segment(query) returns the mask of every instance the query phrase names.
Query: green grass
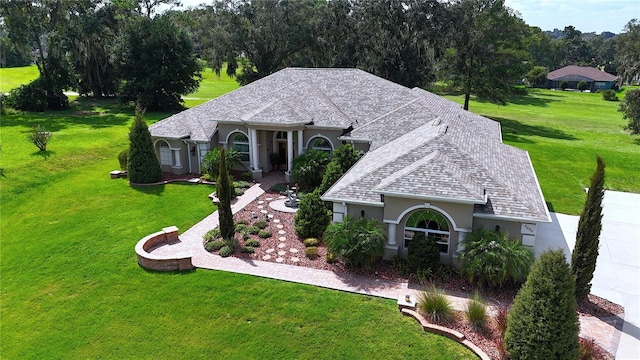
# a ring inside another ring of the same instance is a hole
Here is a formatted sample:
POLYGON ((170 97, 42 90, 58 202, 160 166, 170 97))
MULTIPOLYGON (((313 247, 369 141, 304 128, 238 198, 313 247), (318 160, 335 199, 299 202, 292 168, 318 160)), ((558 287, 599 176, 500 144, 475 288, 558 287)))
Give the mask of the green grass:
MULTIPOLYGON (((130 187, 125 179, 110 179, 108 172, 118 167, 117 153, 127 145, 127 133, 133 117, 132 109, 120 107, 115 100, 95 101, 80 99, 68 111, 2 115, 0 162, 5 174, 0 179, 1 199, 0 282, 0 354, 6 359, 79 358, 228 358, 232 359, 273 358, 387 358, 474 359, 474 354, 447 338, 423 332, 416 322, 400 315, 394 301, 243 275, 204 270, 165 274, 145 271, 137 265, 134 247, 139 238, 173 224, 183 232, 215 209, 207 197, 213 188, 205 185, 169 185, 138 189, 130 187), (55 134, 45 157, 26 141, 26 133, 35 123, 43 123, 55 134)), ((147 113, 149 123, 168 114, 147 113)))
POLYGON ((11 90, 21 85, 26 84, 40 76, 36 65, 31 66, 12 68, 0 68, 0 93, 7 93, 11 90))
MULTIPOLYGON (((470 104, 470 111, 501 122, 504 143, 528 150, 544 194, 551 210, 571 214, 578 214, 583 208, 585 197, 584 188, 589 186, 589 179, 596 166, 596 154, 601 155, 607 164, 606 173, 606 189, 613 190, 640 193, 640 164, 637 160, 640 156, 640 138, 623 131, 622 126, 626 123, 617 109, 619 102, 605 102, 599 94, 567 92, 536 89, 530 89, 528 96, 519 98, 504 106, 473 100, 470 104)), ((452 100, 462 104, 463 96, 446 96, 452 100)), ((619 94, 620 100, 625 95, 619 94)))

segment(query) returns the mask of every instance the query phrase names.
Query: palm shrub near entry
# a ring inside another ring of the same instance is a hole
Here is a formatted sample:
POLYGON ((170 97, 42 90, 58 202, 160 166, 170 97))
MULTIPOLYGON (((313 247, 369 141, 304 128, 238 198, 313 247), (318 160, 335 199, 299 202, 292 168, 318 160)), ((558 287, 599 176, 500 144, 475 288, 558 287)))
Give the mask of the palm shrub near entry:
POLYGON ((503 287, 509 281, 516 284, 524 282, 535 259, 533 252, 530 248, 522 244, 520 240, 510 238, 506 232, 493 232, 483 229, 476 229, 468 235, 463 244, 463 249, 460 255, 462 263, 461 272, 472 282, 497 288, 503 287))
POLYGON ((317 187, 321 183, 329 158, 326 152, 318 150, 311 150, 306 153, 299 156, 293 160, 292 169, 292 173, 297 182, 304 188, 309 189, 317 187))
POLYGON ((232 189, 233 189, 229 175, 226 161, 225 150, 221 148, 221 153, 219 167, 219 175, 216 184, 216 190, 219 201, 218 209, 220 234, 225 241, 231 241, 234 239, 235 229, 231 207, 231 201, 233 197, 232 189))
POLYGON ((334 223, 330 224, 324 233, 323 239, 327 246, 327 251, 332 253, 343 259, 347 265, 360 268, 369 268, 375 260, 382 256, 384 252, 384 245, 386 241, 386 237, 380 223, 374 219, 370 219, 360 218, 356 220, 351 216, 346 216, 341 223, 334 223))
POLYGON ((360 156, 358 151, 349 144, 345 144, 336 149, 332 154, 331 160, 327 166, 320 186, 320 192, 321 194, 325 192, 345 173, 359 160, 360 156))
POLYGON ((515 299, 507 320, 507 327, 504 342, 511 359, 578 359, 579 349, 579 325, 576 307, 574 279, 562 250, 551 250, 543 253, 533 267, 525 283, 515 299))
POLYGON ((417 272, 423 270, 429 270, 433 273, 440 264, 440 254, 438 246, 435 240, 431 239, 427 239, 424 232, 416 232, 410 242, 409 242, 407 259, 410 272, 417 272))
POLYGON ((160 164, 155 152, 149 131, 144 119, 144 111, 140 106, 136 106, 134 121, 129 133, 130 145, 128 168, 128 177, 132 183, 151 183, 158 182, 162 177, 162 172, 160 164))
POLYGON ((596 267, 599 245, 599 238, 602 227, 602 201, 604 194, 605 168, 605 163, 601 157, 597 155, 597 167, 590 180, 590 186, 585 204, 584 209, 580 216, 577 231, 575 248, 572 253, 571 262, 571 270, 575 279, 576 299, 578 302, 587 298, 591 288, 591 281, 596 267))
MULTIPOLYGON (((222 147, 216 147, 207 152, 207 154, 203 157, 202 161, 201 170, 207 174, 211 179, 216 179, 219 175, 220 159, 222 152, 222 147)), ((240 155, 237 150, 233 149, 225 149, 225 155, 228 168, 232 168, 237 165, 241 164, 241 159, 240 155)))
POLYGON ((299 208, 294 218, 294 226, 296 234, 302 238, 321 237, 327 227, 331 221, 331 213, 325 206, 320 197, 320 193, 317 189, 302 198, 299 203, 299 208))

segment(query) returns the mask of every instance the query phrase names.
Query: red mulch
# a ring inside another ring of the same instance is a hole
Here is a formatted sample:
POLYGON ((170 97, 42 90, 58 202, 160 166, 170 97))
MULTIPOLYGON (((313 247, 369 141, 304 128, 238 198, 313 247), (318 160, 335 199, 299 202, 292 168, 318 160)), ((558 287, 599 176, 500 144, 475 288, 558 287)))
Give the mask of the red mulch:
MULTIPOLYGON (((346 266, 341 261, 331 264, 326 262, 326 248, 322 245, 318 246, 318 256, 312 259, 305 256, 303 240, 295 234, 293 222, 294 214, 276 211, 270 208, 267 198, 278 199, 282 194, 271 192, 267 192, 240 211, 234 217, 235 221, 244 220, 250 225, 256 221, 266 218, 260 210, 266 210, 274 216, 266 229, 271 231, 272 237, 265 239, 260 238, 256 235, 251 235, 250 239, 257 239, 261 245, 251 254, 237 252, 232 256, 251 259, 275 262, 278 251, 285 251, 284 264, 309 267, 343 273, 355 274, 368 277, 400 281, 409 281, 409 287, 420 288, 426 285, 402 275, 400 271, 394 267, 391 261, 379 261, 369 270, 353 269, 346 266), (281 224, 285 234, 286 240, 280 242, 277 225, 281 224), (258 201, 263 201, 262 208, 258 208, 258 201), (266 249, 275 249, 270 254, 266 253, 266 249), (292 253, 289 249, 297 249, 298 253, 292 253), (265 255, 271 255, 270 259, 264 260, 265 255), (297 262, 292 261, 293 256, 297 258, 297 262), (281 249, 278 244, 286 244, 281 249), (279 223, 272 221, 279 218, 279 223), (254 212, 258 218, 253 217, 254 212)), ((495 305, 509 306, 517 293, 518 289, 512 286, 501 289, 480 289, 455 273, 447 279, 432 281, 435 286, 453 295, 467 297, 474 293, 479 293, 495 305)), ((471 341, 479 347, 493 359, 500 359, 497 344, 500 338, 498 330, 492 320, 485 330, 475 331, 460 313, 455 324, 446 326, 462 333, 471 341)), ((579 304, 578 311, 581 315, 592 316, 599 318, 606 318, 624 313, 624 307, 593 295, 589 295, 588 299, 579 304)), ((613 359, 613 357, 603 349, 596 345, 596 358, 603 359, 613 359)), ((240 245, 245 246, 241 236, 237 233, 237 239, 240 245)))

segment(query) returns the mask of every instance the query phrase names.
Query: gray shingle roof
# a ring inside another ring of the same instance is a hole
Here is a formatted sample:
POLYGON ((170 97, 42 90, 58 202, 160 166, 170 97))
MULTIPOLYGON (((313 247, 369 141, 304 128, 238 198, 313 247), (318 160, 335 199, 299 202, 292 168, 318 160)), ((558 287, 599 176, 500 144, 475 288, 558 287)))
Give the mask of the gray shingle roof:
POLYGON ((613 75, 592 67, 570 65, 550 72, 546 75, 549 80, 558 81, 562 80, 573 81, 578 81, 582 80, 589 81, 600 81, 607 82, 614 81, 618 78, 613 75))

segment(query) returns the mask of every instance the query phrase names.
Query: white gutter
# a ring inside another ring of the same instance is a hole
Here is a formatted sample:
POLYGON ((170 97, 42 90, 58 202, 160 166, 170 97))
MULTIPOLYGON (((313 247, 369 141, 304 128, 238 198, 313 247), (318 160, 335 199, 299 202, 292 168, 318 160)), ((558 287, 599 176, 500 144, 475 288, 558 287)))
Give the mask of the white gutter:
POLYGON ((440 201, 444 202, 462 204, 469 205, 473 205, 477 204, 482 205, 486 204, 487 200, 487 194, 484 195, 484 200, 465 199, 444 197, 438 196, 429 196, 413 194, 402 193, 398 192, 385 191, 373 190, 374 193, 382 194, 382 195, 401 198, 416 199, 432 201, 440 201))
POLYGON ((321 200, 329 202, 342 203, 352 204, 357 205, 361 205, 377 207, 384 207, 384 203, 380 202, 367 201, 349 200, 342 199, 329 197, 321 196, 321 200))
POLYGON ((480 213, 474 213, 472 217, 479 218, 487 219, 508 220, 526 222, 530 223, 533 222, 551 222, 551 220, 550 219, 544 220, 529 218, 511 216, 503 215, 488 214, 480 213))

